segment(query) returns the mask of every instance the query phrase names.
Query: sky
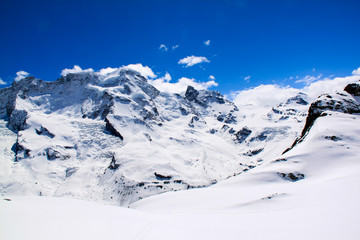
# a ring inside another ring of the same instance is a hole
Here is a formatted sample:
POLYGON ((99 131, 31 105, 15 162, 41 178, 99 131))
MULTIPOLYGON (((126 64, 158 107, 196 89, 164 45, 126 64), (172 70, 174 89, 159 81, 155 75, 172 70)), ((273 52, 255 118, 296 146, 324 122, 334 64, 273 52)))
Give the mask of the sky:
POLYGON ((181 81, 193 81, 224 94, 256 87, 262 84, 275 84, 301 88, 322 78, 350 76, 355 69, 360 68, 360 1, 354 0, 301 1, 297 0, 191 0, 142 0, 122 1, 94 0, 82 1, 72 0, 34 1, 12 0, 0 0, 0 87, 5 87, 28 74, 47 81, 53 81, 60 77, 63 69, 73 69, 75 64, 83 69, 91 68, 96 71, 109 67, 113 68, 139 63, 150 68, 157 78, 174 83, 181 81))

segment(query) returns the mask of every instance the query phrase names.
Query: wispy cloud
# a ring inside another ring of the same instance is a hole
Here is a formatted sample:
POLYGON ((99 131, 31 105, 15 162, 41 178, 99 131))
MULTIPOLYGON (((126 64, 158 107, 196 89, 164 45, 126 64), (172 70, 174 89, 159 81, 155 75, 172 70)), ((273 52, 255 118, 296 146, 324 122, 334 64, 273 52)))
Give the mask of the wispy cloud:
POLYGON ((182 64, 187 66, 185 67, 188 67, 205 62, 210 62, 206 57, 200 56, 188 56, 188 57, 181 59, 178 61, 178 64, 182 64))
POLYGON ((251 77, 249 74, 248 76, 246 76, 244 77, 244 81, 249 82, 251 77))
POLYGON ((179 45, 174 45, 176 46, 172 46, 172 49, 173 51, 179 47, 179 45))
POLYGON ((0 85, 6 85, 8 83, 4 82, 0 77, 0 85))
POLYGON ((210 40, 206 40, 205 42, 204 40, 204 44, 207 46, 211 45, 210 44, 210 40))
POLYGON ((297 83, 305 83, 306 87, 307 86, 312 83, 321 79, 323 76, 324 75, 320 74, 316 76, 306 75, 306 76, 295 81, 297 83))
POLYGON ((24 71, 20 70, 22 71, 18 71, 16 74, 16 77, 13 79, 16 81, 18 81, 29 76, 30 74, 28 72, 24 71))
POLYGON ((63 69, 61 73, 61 76, 65 76, 70 73, 79 73, 84 72, 82 73, 94 72, 94 70, 92 68, 86 69, 83 70, 80 66, 76 65, 73 65, 75 66, 71 69, 63 69))
POLYGON ((165 44, 161 44, 159 47, 159 51, 160 50, 167 52, 168 50, 167 46, 165 44))
POLYGON ((355 75, 360 75, 360 66, 359 68, 352 71, 352 74, 355 75))
POLYGON ((210 80, 215 80, 215 77, 212 75, 211 75, 207 78, 210 80))

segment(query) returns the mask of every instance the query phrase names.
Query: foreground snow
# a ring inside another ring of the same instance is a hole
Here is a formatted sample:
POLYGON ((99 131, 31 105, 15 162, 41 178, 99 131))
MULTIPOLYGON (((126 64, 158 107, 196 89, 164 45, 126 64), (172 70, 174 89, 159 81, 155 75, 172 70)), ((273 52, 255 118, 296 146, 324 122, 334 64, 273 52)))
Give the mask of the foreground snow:
POLYGON ((201 189, 172 193, 162 197, 163 201, 154 208, 150 208, 154 213, 75 200, 41 197, 14 197, 11 201, 1 200, 0 205, 0 230, 3 240, 14 239, 162 239, 280 239, 284 238, 299 239, 359 239, 360 233, 357 222, 360 211, 358 203, 360 199, 358 192, 360 179, 357 175, 343 178, 331 179, 310 183, 291 184, 284 186, 274 183, 264 186, 243 188, 239 182, 233 180, 215 188, 201 189), (272 195, 275 188, 278 194, 272 195))
POLYGON ((360 154, 360 128, 359 124, 360 116, 326 110, 327 116, 317 119, 311 130, 303 141, 278 159, 250 170, 240 175, 221 182, 208 188, 192 189, 186 191, 170 192, 150 197, 132 204, 130 208, 111 206, 70 199, 44 197, 2 197, 0 201, 0 225, 1 239, 149 239, 300 239, 360 239, 360 230, 357 223, 360 212, 360 162, 358 158, 360 154), (282 177, 281 173, 304 173, 304 178, 294 182, 282 177))

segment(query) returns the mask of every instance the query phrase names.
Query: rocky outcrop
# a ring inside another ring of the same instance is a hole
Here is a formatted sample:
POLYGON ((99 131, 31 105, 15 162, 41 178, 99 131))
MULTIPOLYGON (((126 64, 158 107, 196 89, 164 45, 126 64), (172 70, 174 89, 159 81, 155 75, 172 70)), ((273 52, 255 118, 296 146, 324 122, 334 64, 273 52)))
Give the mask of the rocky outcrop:
POLYGON ((105 118, 106 128, 107 131, 111 134, 115 136, 120 138, 121 140, 125 139, 123 137, 118 131, 110 122, 107 118, 105 118))
POLYGON ((345 91, 354 96, 360 96, 360 84, 358 83, 351 83, 353 84, 349 84, 345 87, 344 91, 345 91))
POLYGON ((23 110, 18 110, 16 109, 12 111, 10 116, 9 119, 9 128, 17 132, 20 131, 27 129, 29 126, 26 122, 28 115, 27 111, 23 110))
POLYGON ((288 173, 278 172, 278 175, 285 180, 289 181, 294 182, 301 180, 305 178, 305 175, 303 173, 297 172, 292 172, 288 173))
POLYGON ((240 143, 244 142, 248 136, 252 133, 252 130, 251 130, 247 127, 246 126, 244 127, 235 134, 237 142, 240 143))
POLYGON ((38 135, 42 135, 46 136, 50 138, 54 138, 56 136, 52 133, 46 128, 42 126, 41 125, 40 129, 35 129, 35 130, 38 135))
MULTIPOLYGON (((311 104, 308 111, 308 116, 307 116, 305 125, 302 131, 300 136, 294 142, 291 147, 287 148, 283 153, 283 154, 291 150, 295 146, 299 143, 303 141, 306 136, 315 122, 319 117, 327 116, 326 111, 333 111, 345 113, 349 114, 360 113, 360 105, 350 96, 346 94, 341 93, 337 93, 333 95, 327 94, 320 95, 318 99, 311 104)), ((350 84, 353 87, 348 87, 352 89, 357 88, 350 84)), ((356 91, 349 90, 355 93, 356 91)))

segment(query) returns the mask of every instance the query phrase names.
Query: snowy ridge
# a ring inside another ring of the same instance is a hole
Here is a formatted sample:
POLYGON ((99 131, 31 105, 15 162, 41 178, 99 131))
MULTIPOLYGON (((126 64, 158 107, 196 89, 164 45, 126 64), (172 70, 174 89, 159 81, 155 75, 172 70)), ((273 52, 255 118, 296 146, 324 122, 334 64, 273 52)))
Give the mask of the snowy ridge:
MULTIPOLYGON (((124 67, 100 72, 86 71, 70 73, 53 82, 45 82, 30 76, 15 83, 9 88, 0 90, 0 111, 2 119, 1 131, 5 133, 2 143, 0 188, 3 195, 33 195, 60 196, 99 201, 126 206, 141 199, 164 192, 206 187, 233 176, 242 174, 278 159, 281 154, 300 134, 306 119, 309 103, 306 94, 300 93, 277 105, 263 109, 239 108, 216 91, 198 90, 189 86, 186 92, 179 94, 161 92, 154 87, 138 72, 124 67)), ((291 172, 279 172, 277 178, 292 178, 291 172)))

